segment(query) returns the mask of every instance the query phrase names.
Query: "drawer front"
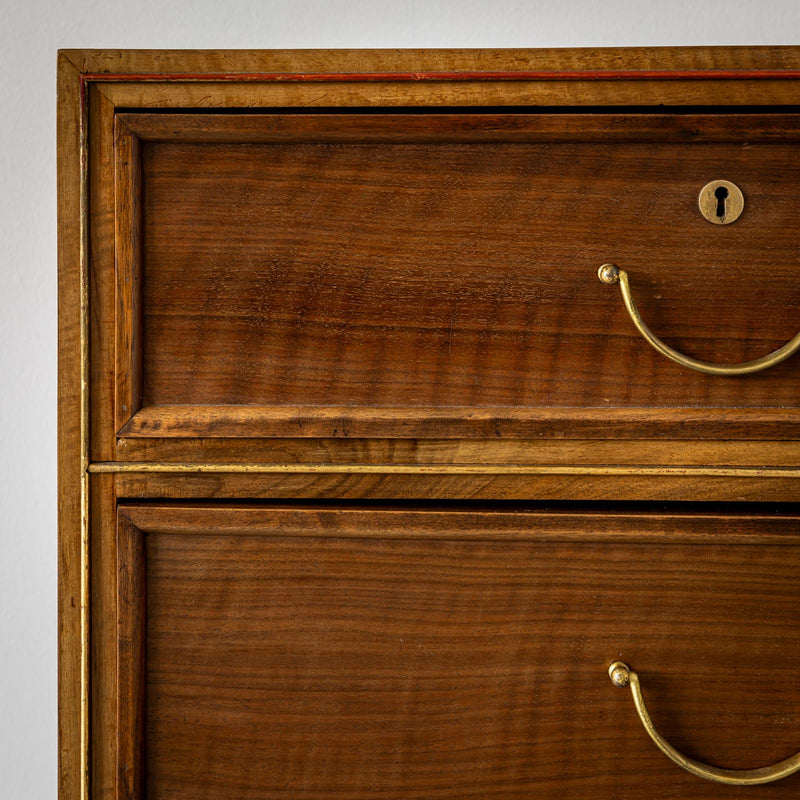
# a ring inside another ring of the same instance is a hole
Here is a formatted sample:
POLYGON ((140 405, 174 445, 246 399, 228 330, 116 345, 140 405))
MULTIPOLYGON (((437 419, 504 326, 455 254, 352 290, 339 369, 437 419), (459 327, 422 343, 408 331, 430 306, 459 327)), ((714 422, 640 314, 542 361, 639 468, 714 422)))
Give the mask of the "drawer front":
MULTIPOLYGON (((659 753, 642 728, 628 692, 614 687, 605 672, 611 662, 621 658, 638 672, 654 723, 673 746, 702 761, 737 769, 762 766, 800 751, 800 518, 723 516, 382 510, 348 508, 127 506, 119 510, 119 796, 149 798, 469 798, 591 797, 595 798, 718 797, 729 790, 686 773, 659 753)), ((739 790, 740 797, 796 798, 799 775, 766 786, 739 790)))
POLYGON ((796 121, 792 115, 534 114, 397 114, 118 115, 117 124, 118 261, 117 426, 124 436, 167 436, 615 436, 638 421, 637 437, 657 435, 784 438, 798 404, 796 357, 745 379, 703 374, 673 363, 648 345, 630 320, 617 289, 597 281, 598 266, 613 261, 628 273, 639 310, 656 335, 678 350, 707 362, 748 362, 777 348, 797 334, 800 282, 797 278, 796 200, 800 183, 796 121), (744 212, 730 225, 710 224, 698 210, 698 194, 707 181, 732 180, 745 194, 744 212))

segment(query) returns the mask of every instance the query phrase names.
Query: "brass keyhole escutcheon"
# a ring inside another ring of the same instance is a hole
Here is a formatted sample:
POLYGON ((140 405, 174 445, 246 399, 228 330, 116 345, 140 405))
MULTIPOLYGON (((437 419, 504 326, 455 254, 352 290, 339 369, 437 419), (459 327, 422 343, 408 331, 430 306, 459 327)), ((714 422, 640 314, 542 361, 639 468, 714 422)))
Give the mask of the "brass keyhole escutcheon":
POLYGON ((739 218, 743 210, 744 204, 744 197, 739 187, 729 181, 721 180, 716 180, 708 183, 701 189, 698 199, 699 208, 704 217, 711 223, 721 225, 730 224, 739 218))

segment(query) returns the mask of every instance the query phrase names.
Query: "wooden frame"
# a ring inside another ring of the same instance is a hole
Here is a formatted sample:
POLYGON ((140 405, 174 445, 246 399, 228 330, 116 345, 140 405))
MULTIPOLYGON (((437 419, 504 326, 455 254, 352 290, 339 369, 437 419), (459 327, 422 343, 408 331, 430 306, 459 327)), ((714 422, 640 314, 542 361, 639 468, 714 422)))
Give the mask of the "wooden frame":
POLYGON ((532 408, 490 407, 406 407, 260 405, 142 405, 142 278, 139 207, 141 192, 140 146, 142 142, 241 143, 385 143, 400 144, 430 142, 486 143, 623 142, 733 142, 753 144, 777 141, 795 141, 799 136, 796 118, 789 114, 754 114, 731 121, 731 115, 665 115, 524 113, 475 115, 446 114, 292 114, 244 115, 122 113, 115 116, 116 272, 116 314, 115 429, 107 435, 129 438, 274 437, 293 431, 299 438, 316 437, 510 438, 639 437, 784 439, 789 420, 800 420, 800 409, 772 408, 580 408, 537 406, 532 408))
MULTIPOLYGON (((776 516, 719 512, 567 511, 444 509, 350 505, 343 503, 331 508, 299 504, 241 505, 234 507, 216 504, 122 504, 117 507, 116 526, 118 584, 116 621, 117 653, 116 735, 118 767, 116 799, 144 798, 146 670, 146 616, 148 612, 146 537, 164 535, 173 540, 178 536, 250 539, 258 537, 271 547, 283 544, 299 547, 327 540, 331 547, 417 543, 435 553, 440 545, 497 545, 496 552, 517 545, 547 545, 540 557, 579 542, 590 545, 589 552, 631 545, 635 548, 664 545, 670 548, 697 546, 757 547, 765 555, 768 548, 797 546, 800 541, 800 518, 796 515, 776 516)), ((755 597, 758 590, 744 576, 730 588, 734 592, 740 589, 755 597)), ((647 579, 632 571, 628 582, 635 593, 647 579)), ((608 622, 614 627, 625 626, 624 615, 608 622)), ((761 609, 770 605, 770 597, 751 605, 761 609)), ((761 654, 750 652, 747 657, 757 662, 761 654)), ((156 683, 164 679, 156 667, 156 683)), ((553 591, 564 594, 563 584, 553 591)), ((594 738, 603 738, 602 733, 592 732, 594 738)))
POLYGON ((115 247, 116 295, 117 299, 116 350, 115 426, 120 430, 140 408, 142 391, 141 316, 141 284, 140 209, 141 189, 140 140, 117 114, 115 118, 115 177, 115 247))
MULTIPOLYGON (((124 338, 111 348, 115 314, 139 314, 135 303, 121 309, 108 266, 117 259, 120 274, 133 276, 138 246, 136 235, 119 237, 128 244, 115 252, 114 185, 118 187, 120 231, 136 231, 136 208, 128 191, 135 186, 136 143, 122 122, 114 129, 117 109, 233 107, 368 106, 640 106, 795 107, 800 105, 800 48, 634 48, 625 50, 459 51, 62 51, 58 63, 59 389, 59 796, 64 800, 112 796, 117 743, 107 734, 115 728, 108 711, 117 665, 115 631, 108 630, 108 613, 116 602, 116 589, 100 576, 116 569, 118 555, 113 530, 117 498, 139 496, 268 496, 437 497, 456 488, 466 497, 564 496, 563 477, 552 475, 505 478, 417 475, 403 483, 380 475, 366 482, 358 476, 303 476, 301 469, 285 478, 190 475, 163 481, 145 473, 89 475, 91 462, 117 463, 152 458, 153 447, 163 447, 176 462, 195 462, 198 442, 129 441, 106 434, 121 428, 140 394, 140 376, 136 373, 137 340, 124 338), (117 400, 109 365, 124 374, 117 400), (108 160, 116 136, 119 161, 108 160), (89 340, 97 347, 89 363, 89 340)), ((323 452, 328 462, 381 464, 396 451, 382 443, 325 441, 261 443, 265 461, 290 450, 298 465, 323 452)), ((718 464, 735 463, 741 452, 756 465, 796 466, 800 461, 797 439, 763 444, 775 421, 754 415, 743 427, 752 432, 753 442, 722 443, 712 455, 718 464)), ((796 479, 768 469, 764 476, 719 479, 716 498, 797 500, 796 479)), ((589 474, 571 479, 579 497, 658 497, 652 474, 632 474, 621 480, 589 474)), ((536 452, 563 464, 564 453, 602 453, 588 428, 583 442, 531 443, 536 452)), ((415 447, 412 456, 422 466, 437 457, 444 464, 459 460, 460 444, 433 440, 415 447)), ((677 478, 676 497, 707 497, 708 478, 677 478)), ((673 462, 708 464, 709 445, 689 441, 673 462)), ((634 452, 657 468, 664 462, 657 443, 636 443, 636 426, 631 427, 634 452)), ((202 451, 214 459, 226 452, 238 461, 249 451, 247 439, 202 451)), ((527 447, 524 441, 497 450, 489 459, 504 462, 527 447)), ((481 464, 486 456, 473 448, 467 458, 481 464)))
POLYGON ((117 525, 117 688, 117 745, 118 773, 117 794, 119 799, 143 797, 143 770, 145 663, 145 568, 144 535, 125 513, 119 513, 117 525))

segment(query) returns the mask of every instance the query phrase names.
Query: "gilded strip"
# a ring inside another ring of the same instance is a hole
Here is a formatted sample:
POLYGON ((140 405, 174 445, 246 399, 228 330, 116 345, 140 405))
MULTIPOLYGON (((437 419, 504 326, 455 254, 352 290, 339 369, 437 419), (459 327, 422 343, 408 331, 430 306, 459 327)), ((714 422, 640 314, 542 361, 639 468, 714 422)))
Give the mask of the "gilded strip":
POLYGON ((628 465, 624 466, 604 465, 491 465, 457 464, 426 465, 416 464, 363 464, 291 463, 269 464, 253 463, 159 462, 93 462, 87 467, 90 473, 159 473, 181 474, 204 473, 234 473, 255 474, 296 473, 321 474, 330 473, 353 474, 444 474, 487 475, 495 474, 544 475, 648 476, 690 476, 760 478, 800 478, 800 467, 715 467, 628 465))

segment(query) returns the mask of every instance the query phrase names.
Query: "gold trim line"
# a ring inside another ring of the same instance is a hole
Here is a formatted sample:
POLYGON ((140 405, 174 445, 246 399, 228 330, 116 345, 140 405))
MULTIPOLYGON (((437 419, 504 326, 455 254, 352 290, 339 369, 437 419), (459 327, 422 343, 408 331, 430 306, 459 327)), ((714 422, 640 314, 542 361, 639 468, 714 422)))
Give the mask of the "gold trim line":
POLYGON ((766 478, 800 478, 800 467, 741 467, 651 466, 634 465, 626 466, 592 465, 516 465, 443 464, 439 465, 393 464, 278 463, 274 464, 254 463, 164 462, 92 462, 87 470, 91 473, 171 473, 175 474, 200 473, 274 474, 279 473, 395 474, 474 475, 586 475, 611 476, 679 476, 766 478))

